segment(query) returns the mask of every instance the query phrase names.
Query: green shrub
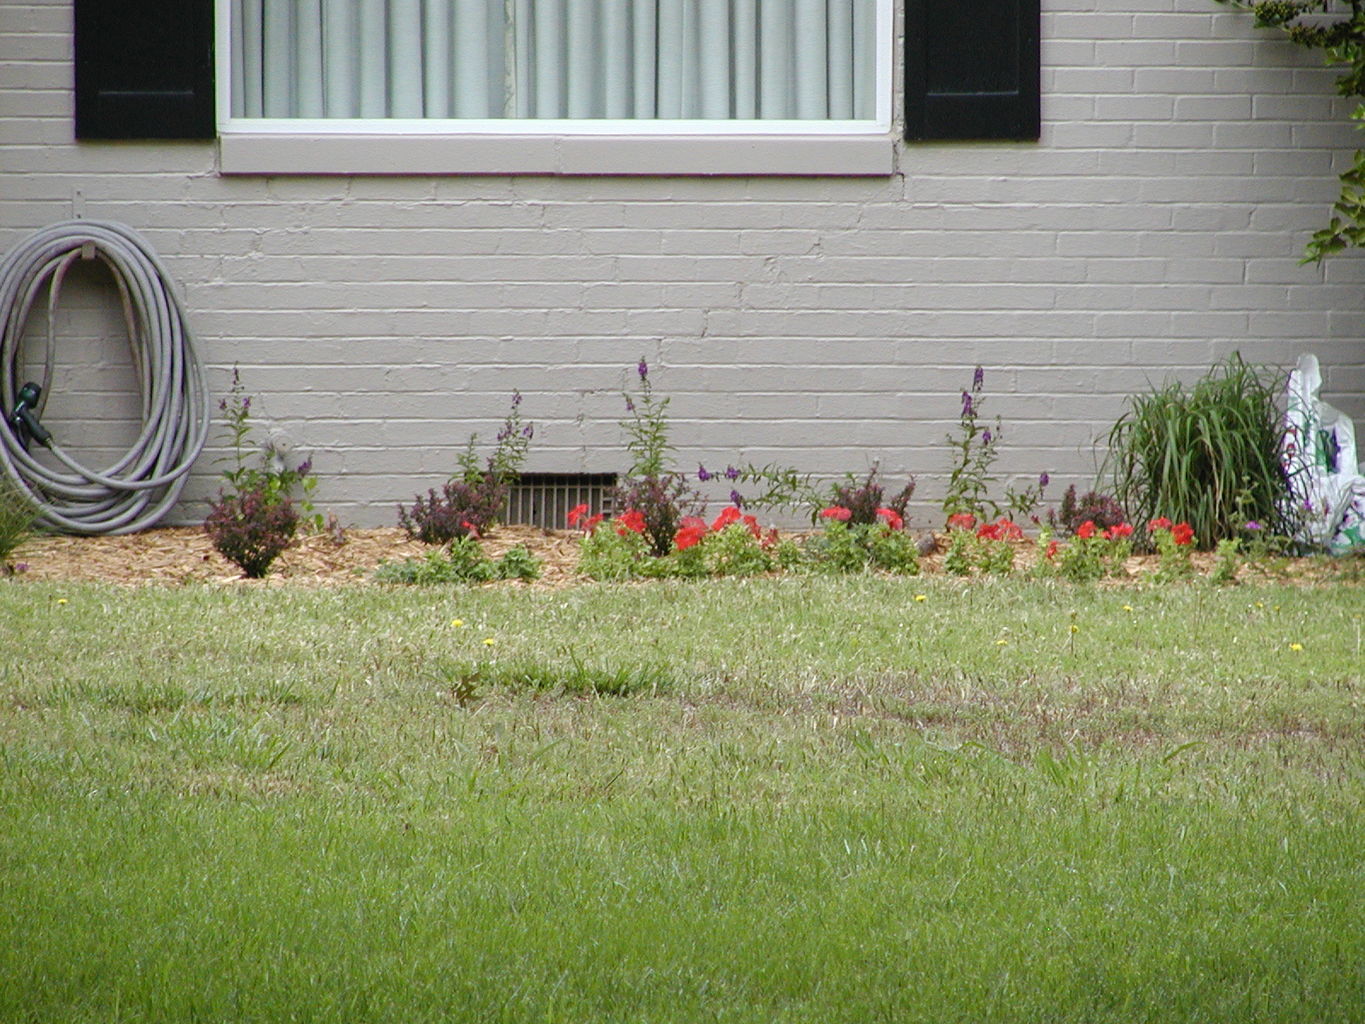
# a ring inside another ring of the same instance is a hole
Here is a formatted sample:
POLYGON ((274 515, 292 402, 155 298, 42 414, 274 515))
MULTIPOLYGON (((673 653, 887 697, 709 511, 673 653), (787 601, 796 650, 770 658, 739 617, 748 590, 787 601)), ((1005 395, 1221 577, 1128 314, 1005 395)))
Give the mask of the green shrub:
POLYGON ((523 544, 511 548, 496 563, 484 553, 477 540, 470 535, 454 539, 444 550, 431 552, 424 557, 408 559, 398 563, 383 563, 373 575, 377 582, 424 585, 463 583, 482 583, 497 579, 512 579, 533 580, 540 576, 540 564, 523 544))

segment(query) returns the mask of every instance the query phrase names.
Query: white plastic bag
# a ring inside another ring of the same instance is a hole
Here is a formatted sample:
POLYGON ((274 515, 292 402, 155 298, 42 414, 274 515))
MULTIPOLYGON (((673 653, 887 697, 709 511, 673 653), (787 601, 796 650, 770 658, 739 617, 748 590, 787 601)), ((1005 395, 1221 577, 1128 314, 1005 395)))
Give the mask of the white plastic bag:
POLYGON ((1292 477, 1294 496, 1307 514, 1303 532, 1295 539, 1311 547, 1341 554, 1365 549, 1365 476, 1359 463, 1352 420, 1318 398, 1322 380, 1317 358, 1309 354, 1301 355, 1289 378, 1284 462, 1292 477))

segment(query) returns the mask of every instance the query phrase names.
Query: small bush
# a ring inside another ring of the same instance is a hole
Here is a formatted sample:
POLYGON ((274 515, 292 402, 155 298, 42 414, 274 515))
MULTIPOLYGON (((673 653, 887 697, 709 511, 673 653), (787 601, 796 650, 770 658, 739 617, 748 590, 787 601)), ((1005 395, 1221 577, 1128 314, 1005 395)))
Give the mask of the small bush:
POLYGON ((684 518, 700 515, 706 505, 701 494, 688 488, 684 475, 669 472, 630 478, 611 490, 611 498, 616 508, 637 511, 643 518, 643 534, 648 542, 650 553, 658 558, 673 550, 674 538, 684 518))
POLYGON ((462 478, 448 481, 440 491, 430 490, 426 498, 418 495, 410 507, 399 506, 399 524, 411 538, 432 545, 447 544, 458 539, 483 536, 495 522, 505 505, 509 487, 490 474, 471 482, 462 478))
POLYGON ((1064 494, 1058 510, 1049 510, 1048 520, 1051 530, 1064 536, 1073 536, 1082 524, 1089 521, 1102 531, 1125 524, 1127 518, 1122 507, 1112 496, 1094 491, 1087 492, 1078 498, 1074 483, 1064 494))
POLYGON ((832 485, 830 505, 848 509, 851 517, 846 521, 851 525, 869 525, 879 522, 879 510, 890 509, 903 520, 915 489, 913 477, 902 490, 889 499, 884 498, 884 488, 877 479, 878 470, 875 466, 860 483, 851 474, 842 485, 832 485))
POLYGON ((262 578, 277 557, 293 543, 299 523, 299 514, 290 498, 277 494, 273 496, 267 487, 261 485, 233 495, 221 494, 212 504, 204 525, 215 549, 241 569, 247 578, 262 578))
POLYGON ((496 563, 484 553, 478 541, 472 535, 454 539, 444 551, 431 551, 425 557, 409 559, 395 563, 384 563, 374 572, 376 582, 414 585, 471 584, 510 579, 533 580, 540 576, 540 564, 523 544, 510 548, 496 563))

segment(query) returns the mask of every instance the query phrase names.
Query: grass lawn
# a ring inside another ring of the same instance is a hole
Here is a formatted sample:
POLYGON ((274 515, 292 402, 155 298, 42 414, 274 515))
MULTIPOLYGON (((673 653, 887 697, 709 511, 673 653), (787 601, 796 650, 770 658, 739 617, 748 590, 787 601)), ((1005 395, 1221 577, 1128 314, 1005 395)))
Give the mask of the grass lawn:
POLYGON ((113 588, 94 585, 0 584, 0 1021, 206 1021, 921 1022, 1359 1022, 1365 1002, 1365 588, 1184 585, 1114 589, 1003 580, 808 578, 591 586, 561 591, 484 588, 113 588))

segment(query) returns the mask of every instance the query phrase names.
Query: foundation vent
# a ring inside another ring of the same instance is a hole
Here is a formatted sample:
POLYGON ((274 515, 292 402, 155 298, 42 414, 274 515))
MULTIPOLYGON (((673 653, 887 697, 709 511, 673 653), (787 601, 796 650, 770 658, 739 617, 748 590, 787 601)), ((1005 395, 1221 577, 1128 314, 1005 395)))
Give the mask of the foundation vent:
POLYGON ((577 505, 586 504, 593 513, 602 512, 610 516, 614 511, 610 503, 609 492, 617 483, 617 473, 582 474, 523 473, 518 483, 511 489, 503 520, 510 524, 532 525, 552 529, 566 529, 568 512, 577 505))

